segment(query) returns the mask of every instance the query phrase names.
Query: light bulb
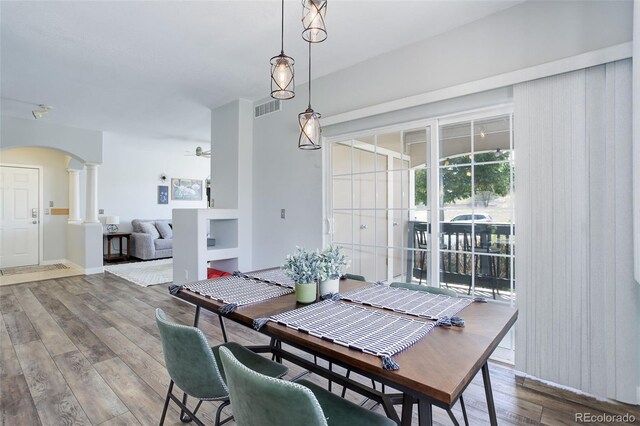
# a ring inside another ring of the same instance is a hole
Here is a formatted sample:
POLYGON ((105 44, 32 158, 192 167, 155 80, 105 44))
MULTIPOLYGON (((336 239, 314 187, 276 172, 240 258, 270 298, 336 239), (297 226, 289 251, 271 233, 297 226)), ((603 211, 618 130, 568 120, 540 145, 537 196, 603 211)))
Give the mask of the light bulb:
POLYGON ((304 132, 308 139, 312 140, 312 141, 316 142, 319 138, 317 134, 318 132, 318 128, 316 125, 316 119, 311 115, 313 114, 308 114, 306 117, 307 120, 304 127, 304 132))
POLYGON ((289 99, 295 97, 294 88, 294 63, 293 59, 281 53, 281 55, 271 58, 271 90, 272 88, 271 96, 276 99, 289 99))
POLYGON ((274 73, 279 87, 283 88, 286 87, 289 77, 290 73, 288 71, 288 65, 286 61, 281 59, 278 62, 274 73))

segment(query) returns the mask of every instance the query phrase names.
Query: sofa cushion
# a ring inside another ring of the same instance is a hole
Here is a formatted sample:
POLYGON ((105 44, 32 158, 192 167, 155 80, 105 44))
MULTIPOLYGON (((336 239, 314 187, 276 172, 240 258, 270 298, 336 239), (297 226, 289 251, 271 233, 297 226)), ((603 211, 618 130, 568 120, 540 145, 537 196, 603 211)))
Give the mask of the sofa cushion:
POLYGON ((141 232, 148 234, 150 234, 154 240, 160 238, 160 235, 154 223, 150 222, 144 222, 140 223, 141 232))
POLYGON ((170 239, 157 239, 154 241, 155 249, 158 250, 172 249, 172 240, 170 239))
POLYGON ((173 233, 169 223, 167 222, 162 222, 158 221, 155 225, 160 235, 163 239, 172 239, 172 237, 173 233))
POLYGON ((135 233, 142 233, 141 223, 149 222, 151 223, 155 223, 155 221, 153 220, 134 219, 131 222, 134 234, 135 233))

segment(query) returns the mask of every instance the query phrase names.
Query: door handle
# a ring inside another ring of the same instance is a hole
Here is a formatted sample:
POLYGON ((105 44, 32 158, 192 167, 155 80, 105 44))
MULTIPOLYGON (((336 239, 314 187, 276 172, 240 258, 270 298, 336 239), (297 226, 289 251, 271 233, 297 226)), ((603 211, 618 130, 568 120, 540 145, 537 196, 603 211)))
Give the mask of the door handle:
POLYGON ((37 220, 33 220, 32 223, 33 224, 37 224, 38 223, 37 220))
POLYGON ((365 230, 367 229, 367 225, 365 224, 361 224, 360 227, 361 230, 365 230))
POLYGON ((393 227, 398 226, 399 223, 397 221, 393 221, 393 226, 395 226, 393 227))

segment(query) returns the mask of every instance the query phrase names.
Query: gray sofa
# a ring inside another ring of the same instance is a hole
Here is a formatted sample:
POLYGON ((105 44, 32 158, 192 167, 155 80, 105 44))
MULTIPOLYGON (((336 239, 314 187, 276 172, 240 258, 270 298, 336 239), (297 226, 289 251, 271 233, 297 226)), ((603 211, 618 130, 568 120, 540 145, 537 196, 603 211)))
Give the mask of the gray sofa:
POLYGON ((131 256, 144 260, 164 258, 172 257, 172 239, 173 233, 170 220, 147 220, 135 219, 131 222, 133 228, 131 238, 131 256))

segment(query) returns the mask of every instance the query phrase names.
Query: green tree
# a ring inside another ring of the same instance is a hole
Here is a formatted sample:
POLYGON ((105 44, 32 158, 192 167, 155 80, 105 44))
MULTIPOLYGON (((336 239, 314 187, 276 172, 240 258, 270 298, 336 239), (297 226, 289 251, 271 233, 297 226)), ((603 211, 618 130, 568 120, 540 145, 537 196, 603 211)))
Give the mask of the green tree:
MULTIPOLYGON (((508 160, 509 156, 508 152, 499 153, 490 152, 486 153, 475 154, 475 197, 477 202, 481 202, 486 208, 496 196, 504 196, 509 193, 510 185, 510 168, 509 163, 482 164, 482 163, 508 160)), ((444 160, 447 167, 441 168, 441 177, 444 184, 443 199, 444 203, 453 203, 457 200, 469 198, 472 194, 471 181, 471 165, 465 165, 471 162, 467 155, 462 156, 454 157, 444 160)), ((417 169, 415 173, 415 204, 427 204, 426 169, 417 169)))

